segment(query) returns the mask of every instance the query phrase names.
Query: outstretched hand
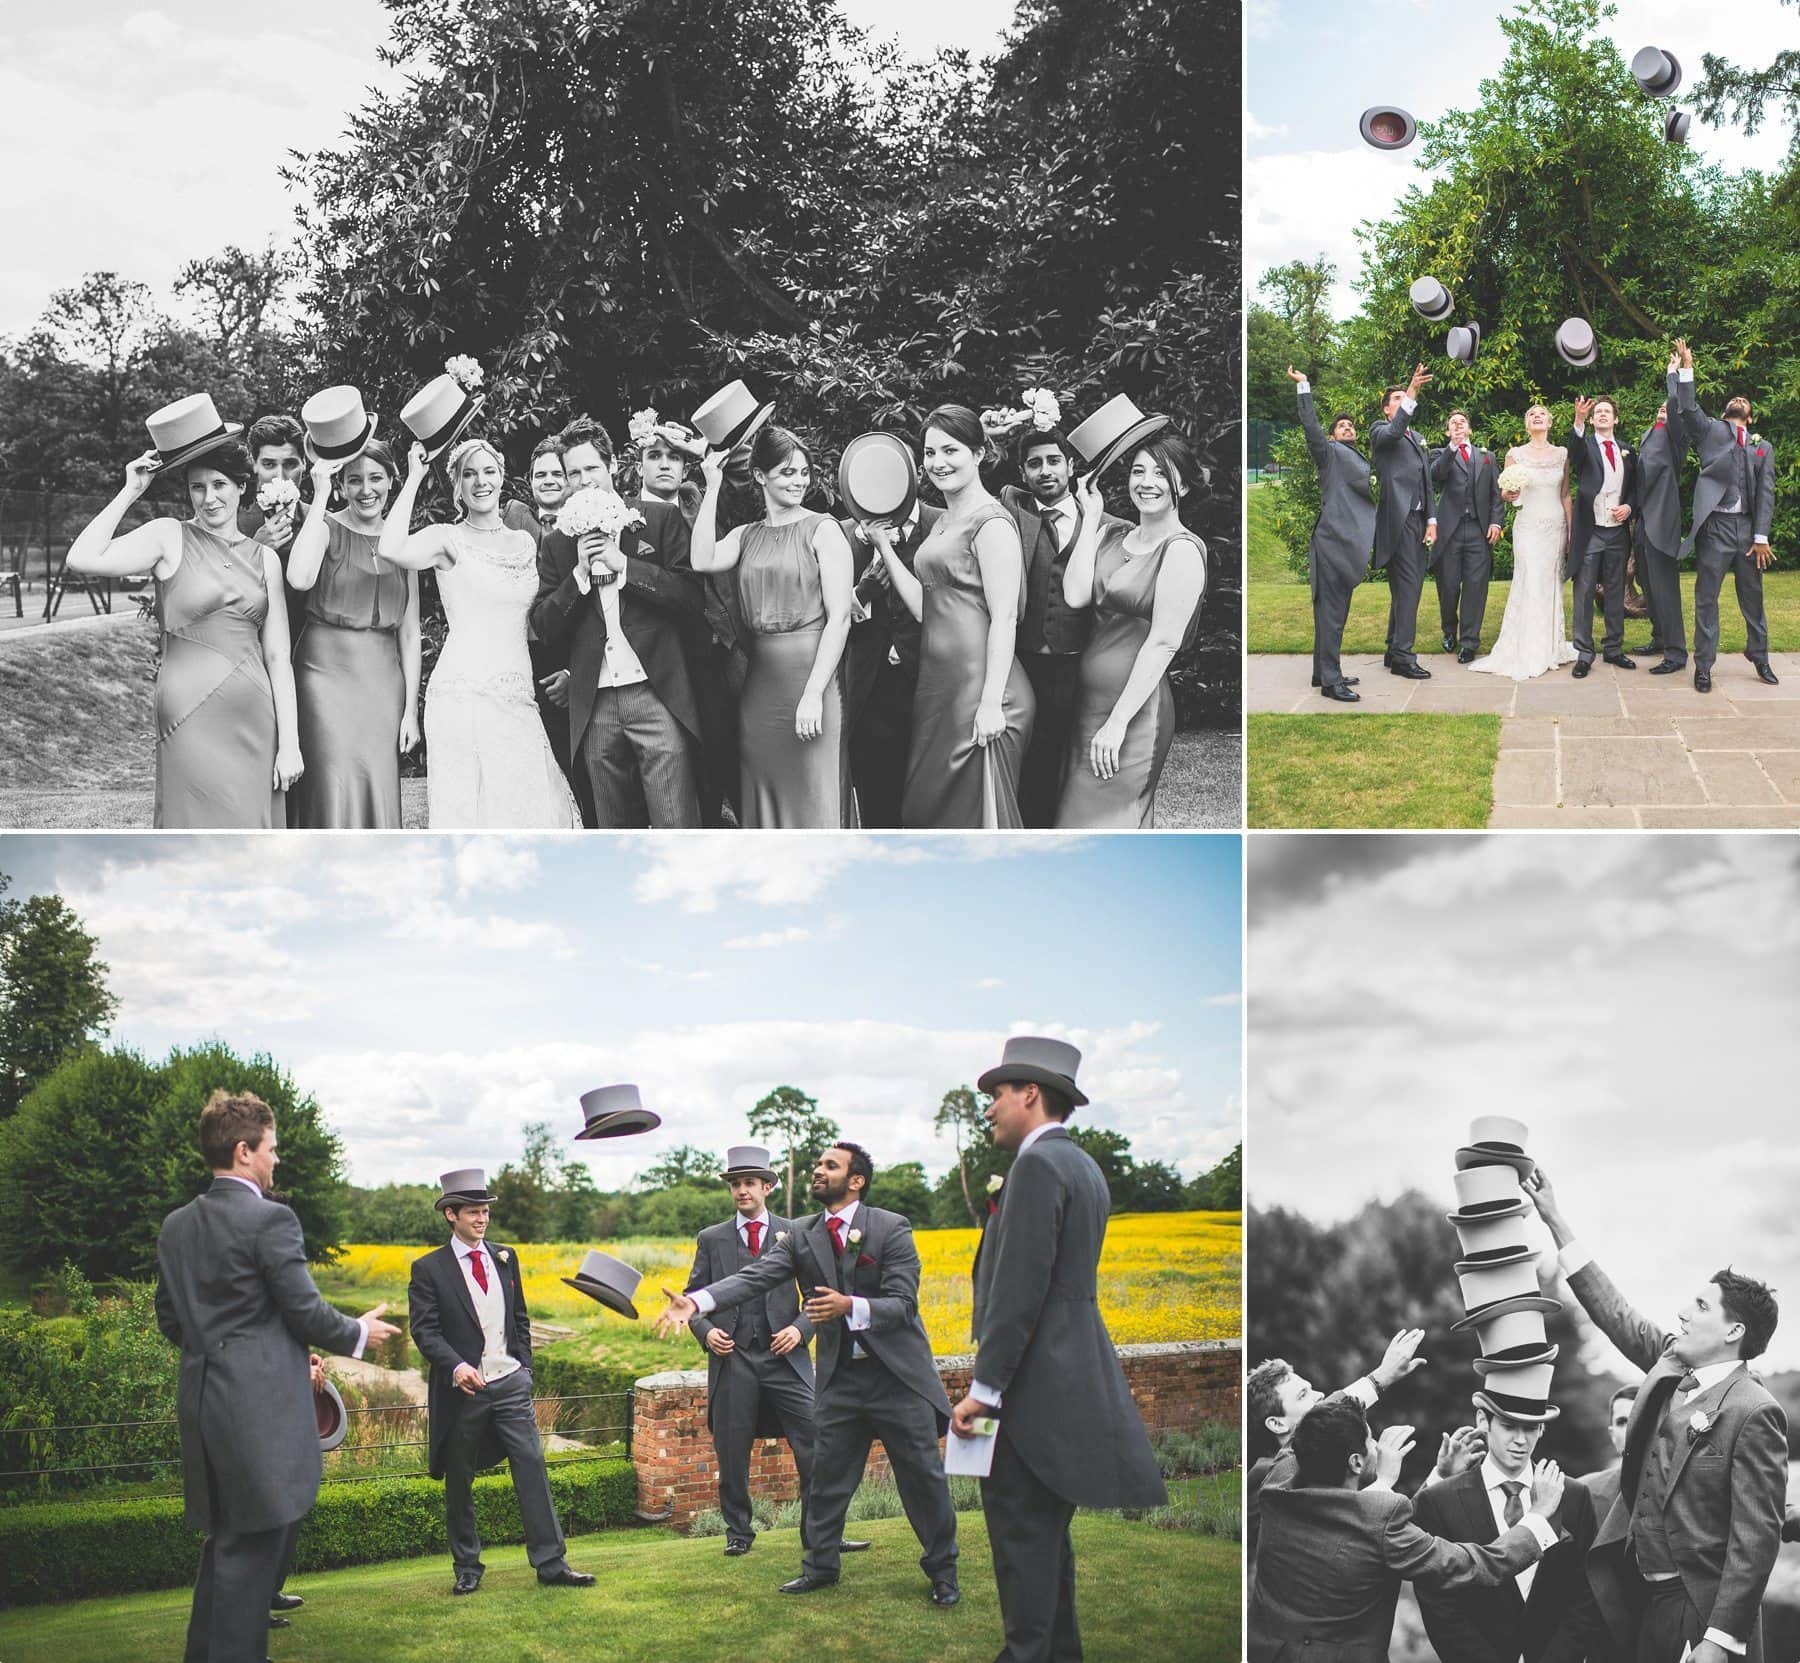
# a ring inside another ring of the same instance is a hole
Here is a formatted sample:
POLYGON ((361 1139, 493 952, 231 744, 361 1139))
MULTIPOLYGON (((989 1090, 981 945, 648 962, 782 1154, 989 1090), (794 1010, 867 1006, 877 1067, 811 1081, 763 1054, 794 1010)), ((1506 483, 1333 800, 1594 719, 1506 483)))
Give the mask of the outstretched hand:
POLYGON ((1556 1462, 1548 1460, 1536 1464, 1532 1475, 1531 1496, 1531 1509, 1545 1519, 1553 1517, 1561 1505, 1565 1487, 1564 1476, 1556 1462))
POLYGON ((668 1302, 663 1311, 653 1321, 653 1332, 657 1338, 666 1338, 679 1328, 684 1327, 699 1313, 697 1304, 692 1298, 675 1292, 664 1286, 661 1290, 668 1302))
POLYGON ((1485 1440, 1473 1425, 1464 1425, 1444 1434, 1441 1439, 1436 1468, 1439 1479, 1453 1478, 1476 1464, 1485 1452, 1485 1440))
POLYGON ((1427 1360, 1415 1354, 1426 1333, 1422 1327, 1398 1331, 1389 1341, 1381 1361, 1373 1371, 1371 1377, 1378 1389, 1384 1393, 1400 1380, 1426 1365, 1427 1360))
POLYGON ((1414 1429, 1410 1424, 1387 1427, 1375 1438, 1375 1472, 1374 1487, 1392 1489, 1397 1482, 1406 1457, 1415 1446, 1414 1429))
POLYGON ((1305 373, 1297 371, 1292 364, 1288 364, 1286 371, 1288 378, 1297 383, 1308 381, 1309 377, 1305 373))
POLYGON ((1589 414, 1594 406, 1595 400, 1578 395, 1574 400, 1573 407, 1575 424, 1579 426, 1585 425, 1589 414))
POLYGON ((1408 385, 1408 397, 1416 400, 1419 391, 1434 380, 1433 375, 1428 372, 1424 363, 1420 362, 1416 364, 1408 385))
POLYGON ((385 1300, 364 1313, 361 1319, 367 1326, 368 1341, 372 1343, 393 1337, 401 1332, 397 1325, 381 1320, 388 1307, 385 1300))

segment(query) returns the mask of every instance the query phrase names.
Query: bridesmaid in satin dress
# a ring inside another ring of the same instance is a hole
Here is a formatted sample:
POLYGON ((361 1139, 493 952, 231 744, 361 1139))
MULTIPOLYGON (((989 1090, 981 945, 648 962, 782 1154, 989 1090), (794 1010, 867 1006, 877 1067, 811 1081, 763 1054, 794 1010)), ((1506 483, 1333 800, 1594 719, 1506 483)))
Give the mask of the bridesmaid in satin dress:
POLYGON ((154 702, 157 732, 155 828, 265 829, 285 826, 284 792, 302 773, 282 569, 277 553, 238 532, 237 508, 255 470, 234 426, 202 452, 189 454, 169 471, 182 479, 192 512, 191 519, 157 518, 115 537, 119 522, 149 488, 162 463, 151 449, 129 464, 124 487, 78 536, 67 557, 68 570, 113 578, 152 573, 161 638, 154 702))
POLYGON ((400 756, 419 744, 418 692, 422 665, 417 575, 379 557, 378 543, 398 473, 391 450, 373 438, 359 454, 346 460, 314 460, 312 500, 288 558, 287 583, 304 597, 305 615, 296 621, 293 654, 301 748, 309 766, 293 793, 292 822, 298 828, 397 828, 401 825, 400 756), (344 506, 327 512, 336 482, 344 506))
POLYGON ((698 573, 732 572, 750 669, 739 699, 740 824, 747 828, 840 828, 855 824, 840 669, 850 625, 853 560, 847 539, 835 519, 803 505, 812 483, 812 460, 803 443, 788 430, 770 424, 759 431, 750 454, 751 474, 763 493, 765 518, 717 537, 716 517, 728 456, 719 450, 704 458, 705 495, 692 531, 690 562, 698 573))
POLYGON ((1180 503, 1203 476, 1193 451, 1180 435, 1167 428, 1132 449, 1128 488, 1139 523, 1100 528, 1104 507, 1094 474, 1075 488, 1085 519, 1065 570, 1064 593, 1068 606, 1094 608, 1094 628, 1080 664, 1080 690, 1056 824, 1060 828, 1146 829, 1152 826, 1155 792, 1174 735, 1176 712, 1167 669, 1194 628, 1205 583, 1205 545, 1179 518, 1180 503))
POLYGON ((944 498, 945 511, 917 550, 912 572, 899 560, 890 535, 874 533, 894 591, 921 622, 920 662, 901 818, 908 828, 1016 828, 1024 825, 1016 792, 1035 713, 1035 697, 1025 670, 1015 659, 1016 631, 1025 604, 1024 559, 1015 521, 979 478, 988 440, 975 413, 963 405, 945 405, 928 415, 922 433, 922 467, 944 498))

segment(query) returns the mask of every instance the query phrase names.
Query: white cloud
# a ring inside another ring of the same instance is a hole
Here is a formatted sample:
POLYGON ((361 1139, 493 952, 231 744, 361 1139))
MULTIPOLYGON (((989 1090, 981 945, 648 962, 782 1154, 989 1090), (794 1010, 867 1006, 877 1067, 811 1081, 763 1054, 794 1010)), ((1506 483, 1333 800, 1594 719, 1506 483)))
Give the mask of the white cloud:
POLYGON ((1240 1006, 1242 1002, 1242 992, 1235 991, 1227 993, 1217 994, 1204 998, 1200 1001, 1203 1006, 1215 1008, 1224 1008, 1240 1006))
POLYGON ((155 52, 165 51, 181 38, 181 29, 162 12, 153 10, 135 13, 125 19, 119 27, 119 38, 129 44, 155 52))
POLYGON ((539 861, 535 850, 524 844, 498 835, 464 838, 457 847, 455 861, 458 889, 463 895, 481 889, 516 891, 527 887, 539 873, 539 861))
POLYGON ((774 948, 806 942, 813 938, 813 930, 799 926, 792 926, 784 929, 765 931, 728 939, 722 944, 726 950, 750 950, 774 948))
POLYGON ((1287 124, 1267 124, 1260 121, 1250 111, 1246 110, 1243 119, 1245 136, 1253 141, 1285 136, 1289 131, 1287 124))

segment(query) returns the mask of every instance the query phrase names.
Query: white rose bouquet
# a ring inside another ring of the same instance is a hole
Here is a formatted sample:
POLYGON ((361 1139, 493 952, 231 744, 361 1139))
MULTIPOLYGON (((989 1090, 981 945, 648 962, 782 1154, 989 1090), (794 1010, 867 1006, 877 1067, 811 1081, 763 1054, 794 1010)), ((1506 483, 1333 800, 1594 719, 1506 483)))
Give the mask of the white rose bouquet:
POLYGON ((635 412, 630 418, 628 434, 629 443, 640 451, 650 440, 658 435, 660 418, 654 407, 635 412))
POLYGON ((477 360, 467 355, 457 355, 445 361, 445 371, 467 392, 474 392, 484 384, 484 374, 477 360))
POLYGON ((1529 481, 1531 472, 1525 467, 1518 464, 1510 464, 1498 474, 1496 481, 1497 488, 1502 492, 1521 493, 1529 481))
POLYGON ((576 539, 589 532, 600 532, 615 540, 624 529, 645 524, 642 513, 625 503, 616 493, 598 486, 588 486, 574 492, 557 509, 556 530, 576 539))
POLYGON ((257 505, 266 516, 273 517, 298 504, 300 497, 299 489, 291 480, 279 478, 262 485, 258 490, 256 498, 257 505))
POLYGON ((1022 394, 1023 403, 1032 426, 1039 431, 1047 431, 1056 427, 1061 419, 1060 403, 1055 393, 1047 388, 1026 388, 1022 394))

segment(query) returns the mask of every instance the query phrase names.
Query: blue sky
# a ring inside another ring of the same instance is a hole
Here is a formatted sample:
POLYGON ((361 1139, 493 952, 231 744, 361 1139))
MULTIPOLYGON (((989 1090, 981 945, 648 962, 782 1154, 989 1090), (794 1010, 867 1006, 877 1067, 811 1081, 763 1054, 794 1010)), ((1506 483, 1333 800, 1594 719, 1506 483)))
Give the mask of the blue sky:
MULTIPOLYGON (((0 154, 8 157, 7 222, 18 229, 0 271, 0 335, 23 333, 37 319, 49 294, 92 270, 113 269, 149 284, 166 306, 173 277, 187 259, 292 235, 292 203, 276 173, 291 148, 305 152, 334 145, 371 85, 398 92, 405 74, 379 63, 389 15, 378 0, 319 0, 260 6, 237 0, 83 0, 67 7, 0 0, 0 154)), ((1012 19, 1011 0, 843 0, 846 15, 923 57, 939 44, 991 51, 1012 19)))
MULTIPOLYGON (((1363 143, 1356 124, 1364 108, 1394 102, 1424 121, 1479 102, 1479 82, 1499 68, 1507 48, 1497 20, 1513 10, 1486 2, 1452 7, 1437 0, 1366 0, 1353 6, 1326 0, 1248 0, 1245 271, 1251 285, 1270 266, 1327 253, 1340 269, 1334 307, 1341 317, 1358 309, 1350 283, 1361 270, 1355 225, 1385 216, 1411 183, 1423 182, 1416 145, 1398 154, 1380 154, 1363 143)), ((1795 29, 1794 11, 1779 0, 1737 0, 1727 11, 1682 0, 1622 0, 1605 29, 1628 61, 1639 46, 1655 44, 1673 52, 1684 68, 1683 97, 1701 76, 1703 52, 1711 50, 1742 64, 1751 53, 1759 67, 1795 29)), ((1708 128, 1694 121, 1689 148, 1727 169, 1774 168, 1785 153, 1790 133, 1779 121, 1748 139, 1737 127, 1708 128)))
POLYGON ((665 1121, 661 1131, 617 1145, 580 1145, 602 1187, 616 1187, 678 1143, 717 1148, 747 1138, 746 1109, 777 1083, 801 1086, 881 1163, 918 1159, 935 1175, 954 1158, 929 1121, 945 1089, 972 1083, 1012 1032, 1058 1033, 1083 1048, 1084 1120, 1124 1131, 1141 1157, 1169 1160, 1191 1177, 1240 1138, 1240 844, 1234 836, 991 839, 729 834, 652 838, 8 836, 0 853, 15 894, 58 891, 96 934, 122 1007, 114 1037, 154 1054, 216 1034, 241 1051, 268 1050, 317 1096, 346 1145, 352 1179, 424 1181, 455 1165, 497 1166, 516 1153, 527 1120, 578 1130, 581 1090, 633 1079, 665 1121))

